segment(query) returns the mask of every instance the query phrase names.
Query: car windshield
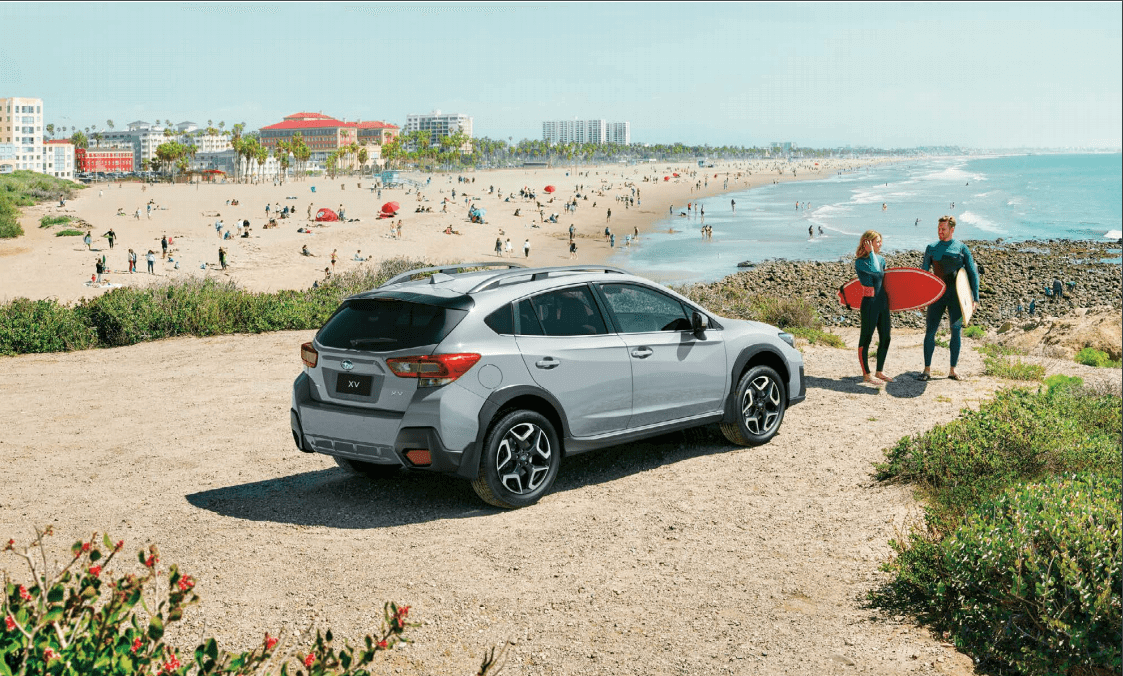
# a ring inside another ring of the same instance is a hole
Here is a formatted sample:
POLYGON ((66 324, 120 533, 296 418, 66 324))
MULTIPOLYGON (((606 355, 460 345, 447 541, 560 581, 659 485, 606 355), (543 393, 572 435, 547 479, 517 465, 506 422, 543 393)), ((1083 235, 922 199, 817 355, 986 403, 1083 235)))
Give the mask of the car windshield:
POLYGON ((437 344, 467 315, 467 311, 393 299, 352 299, 345 303, 321 330, 317 337, 318 342, 328 347, 369 351, 393 351, 437 344))

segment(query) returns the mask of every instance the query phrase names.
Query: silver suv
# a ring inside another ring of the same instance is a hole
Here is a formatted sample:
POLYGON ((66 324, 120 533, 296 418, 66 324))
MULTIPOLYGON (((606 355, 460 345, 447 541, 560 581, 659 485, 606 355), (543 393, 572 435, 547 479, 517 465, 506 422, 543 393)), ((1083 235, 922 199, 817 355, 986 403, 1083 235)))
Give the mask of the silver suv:
POLYGON ((304 369, 294 382, 290 419, 294 441, 301 451, 332 455, 343 468, 370 476, 386 476, 403 468, 435 471, 465 477, 485 502, 508 509, 533 504, 551 489, 563 456, 716 422, 731 443, 761 445, 776 435, 788 406, 805 399, 804 366, 792 336, 764 323, 720 318, 668 289, 615 267, 589 265, 533 269, 491 262, 418 269, 395 277, 371 291, 346 299, 311 342, 300 346, 304 369))

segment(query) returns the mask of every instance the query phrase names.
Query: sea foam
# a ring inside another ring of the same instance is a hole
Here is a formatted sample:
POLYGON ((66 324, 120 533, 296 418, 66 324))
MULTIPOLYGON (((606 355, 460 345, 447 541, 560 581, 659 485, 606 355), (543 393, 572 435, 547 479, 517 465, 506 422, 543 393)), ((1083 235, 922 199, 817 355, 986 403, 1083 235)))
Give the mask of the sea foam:
POLYGON ((1104 234, 1104 239, 1112 240, 1116 240, 1123 239, 1123 231, 1118 230, 1109 231, 1104 234))
POLYGON ((982 216, 976 214, 970 211, 965 211, 960 216, 958 220, 963 223, 969 224, 989 232, 1002 233, 1004 231, 994 223, 982 216))

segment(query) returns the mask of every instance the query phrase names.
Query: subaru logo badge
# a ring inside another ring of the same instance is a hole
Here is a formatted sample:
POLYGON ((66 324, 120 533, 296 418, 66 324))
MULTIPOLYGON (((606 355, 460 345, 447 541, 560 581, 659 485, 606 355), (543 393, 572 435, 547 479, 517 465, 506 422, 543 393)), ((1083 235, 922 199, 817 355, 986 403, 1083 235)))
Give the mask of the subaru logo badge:
POLYGON ((344 360, 341 362, 341 366, 344 370, 349 371, 353 369, 354 367, 353 363, 349 360, 344 360))

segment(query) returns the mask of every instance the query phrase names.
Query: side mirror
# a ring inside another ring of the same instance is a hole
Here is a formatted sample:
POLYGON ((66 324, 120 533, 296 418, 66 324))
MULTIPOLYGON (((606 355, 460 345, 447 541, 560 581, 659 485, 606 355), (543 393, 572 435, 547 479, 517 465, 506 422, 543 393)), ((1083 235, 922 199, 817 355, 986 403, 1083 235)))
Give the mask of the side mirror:
POLYGON ((709 326, 708 317, 700 312, 694 311, 691 318, 692 328, 692 332, 697 336, 701 336, 709 326))

